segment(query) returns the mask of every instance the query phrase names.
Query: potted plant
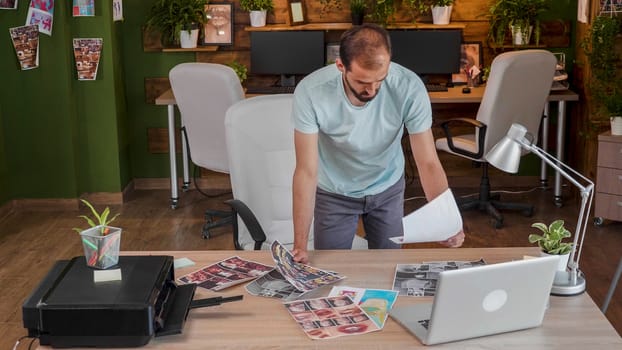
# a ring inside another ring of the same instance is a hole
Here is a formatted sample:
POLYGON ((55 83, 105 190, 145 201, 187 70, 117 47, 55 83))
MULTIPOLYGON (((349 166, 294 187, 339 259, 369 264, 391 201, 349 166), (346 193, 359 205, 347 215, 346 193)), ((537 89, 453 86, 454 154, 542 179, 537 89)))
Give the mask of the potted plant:
POLYGON ((560 259, 559 263, 558 270, 565 270, 567 265, 570 253, 572 249, 572 243, 568 242, 563 242, 563 239, 571 237, 570 231, 565 228, 563 220, 555 220, 548 226, 543 223, 535 223, 531 226, 542 231, 542 235, 538 234, 531 234, 527 237, 530 243, 537 243, 544 254, 553 255, 559 255, 560 259))
POLYGON ((442 25, 446 25, 450 23, 451 14, 453 6, 454 0, 432 0, 430 5, 432 14, 433 24, 442 25))
POLYGON ((266 22, 267 12, 272 10, 274 6, 273 0, 240 0, 240 6, 244 11, 249 11, 250 21, 251 26, 256 27, 260 27, 265 26, 266 22))
POLYGON ((548 0, 495 0, 489 10, 489 28, 488 37, 491 42, 498 46, 503 45, 507 31, 510 30, 512 34, 513 45, 524 45, 529 44, 532 31, 535 37, 535 44, 538 45, 540 36, 540 25, 539 18, 540 14, 549 8, 548 0))
POLYGON ((616 48, 617 37, 622 33, 622 20, 614 16, 598 16, 594 20, 583 41, 582 45, 588 61, 591 72, 588 87, 596 103, 595 119, 603 119, 611 123, 611 134, 616 135, 622 135, 622 72, 617 68, 620 62, 620 58, 616 48))
POLYGON ((234 60, 230 62, 226 65, 228 66, 234 70, 241 84, 242 83, 247 79, 247 74, 248 70, 246 66, 246 65, 235 60, 234 60))
POLYGON ((163 45, 166 46, 180 44, 182 48, 195 48, 198 42, 199 30, 206 22, 206 18, 205 7, 209 0, 157 0, 151 8, 147 21, 147 29, 153 29, 160 32, 163 45))
POLYGON ((359 25, 363 23, 364 18, 367 6, 366 0, 351 0, 350 3, 350 7, 352 24, 355 25, 359 25))
POLYGON ((100 215, 88 201, 81 199, 82 202, 90 209, 94 219, 84 215, 78 216, 84 218, 87 222, 90 228, 85 230, 78 228, 72 229, 79 233, 81 237, 87 265, 94 268, 105 269, 117 264, 118 262, 120 247, 121 229, 116 227, 109 226, 109 224, 117 218, 119 214, 110 217, 110 210, 107 206, 100 215))

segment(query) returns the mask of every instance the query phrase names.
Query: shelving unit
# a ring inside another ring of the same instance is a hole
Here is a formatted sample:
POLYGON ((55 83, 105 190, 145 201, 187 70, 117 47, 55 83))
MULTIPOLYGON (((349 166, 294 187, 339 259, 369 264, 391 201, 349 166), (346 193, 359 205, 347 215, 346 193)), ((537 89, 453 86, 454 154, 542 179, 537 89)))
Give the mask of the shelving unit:
MULTIPOLYGON (((261 27, 253 27, 249 26, 245 27, 245 31, 293 31, 316 30, 336 31, 337 30, 346 30, 352 27, 352 23, 311 23, 300 25, 276 24, 272 24, 261 27)), ((385 28, 390 29, 425 29, 427 30, 436 29, 440 30, 445 29, 466 29, 467 23, 455 22, 447 25, 436 25, 429 23, 397 23, 389 25, 385 28)))

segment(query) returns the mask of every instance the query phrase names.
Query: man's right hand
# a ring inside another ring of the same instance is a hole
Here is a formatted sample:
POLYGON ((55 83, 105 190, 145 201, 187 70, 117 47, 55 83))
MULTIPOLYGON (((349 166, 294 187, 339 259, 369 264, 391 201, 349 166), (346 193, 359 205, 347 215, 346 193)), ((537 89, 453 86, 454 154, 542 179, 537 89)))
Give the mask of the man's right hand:
POLYGON ((292 249, 291 253, 295 262, 306 264, 309 262, 308 253, 306 249, 292 249))

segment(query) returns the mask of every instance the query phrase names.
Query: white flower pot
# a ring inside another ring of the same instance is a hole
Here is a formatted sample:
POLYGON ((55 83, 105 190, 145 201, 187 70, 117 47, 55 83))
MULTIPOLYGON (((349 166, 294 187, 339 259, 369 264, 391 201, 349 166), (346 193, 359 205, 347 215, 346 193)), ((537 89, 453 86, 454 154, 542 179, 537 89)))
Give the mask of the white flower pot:
POLYGON ((622 116, 614 116, 610 118, 611 128, 611 134, 614 135, 622 135, 622 116))
POLYGON ((181 30, 180 33, 180 42, 181 48, 196 48, 197 46, 198 41, 199 29, 193 29, 189 31, 185 30, 181 30))
POLYGON ((450 23, 451 14, 452 10, 452 6, 432 6, 431 10, 432 14, 433 24, 440 25, 446 25, 450 23))
POLYGON ((529 29, 524 34, 522 27, 518 26, 510 26, 511 31, 514 45, 525 45, 529 44, 531 35, 532 34, 533 26, 529 26, 529 29))
POLYGON ((262 27, 266 25, 267 10, 262 10, 260 11, 251 11, 249 12, 250 18, 250 23, 252 27, 262 27))
POLYGON ((554 255, 548 254, 544 252, 541 252, 541 256, 555 256, 559 257, 557 270, 560 271, 566 271, 569 259, 570 253, 562 255, 554 255))

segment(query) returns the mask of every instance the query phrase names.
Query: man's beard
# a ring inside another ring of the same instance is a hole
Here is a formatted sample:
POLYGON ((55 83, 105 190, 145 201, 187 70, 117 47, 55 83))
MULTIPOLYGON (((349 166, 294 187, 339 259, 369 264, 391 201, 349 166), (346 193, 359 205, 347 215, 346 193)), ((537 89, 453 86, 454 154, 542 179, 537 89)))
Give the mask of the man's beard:
POLYGON ((377 89, 375 94, 372 96, 367 95, 366 92, 360 93, 355 90, 350 84, 344 72, 344 80, 346 84, 347 87, 350 91, 355 97, 355 98, 361 102, 366 103, 372 100, 376 97, 378 93, 380 88, 377 89))

